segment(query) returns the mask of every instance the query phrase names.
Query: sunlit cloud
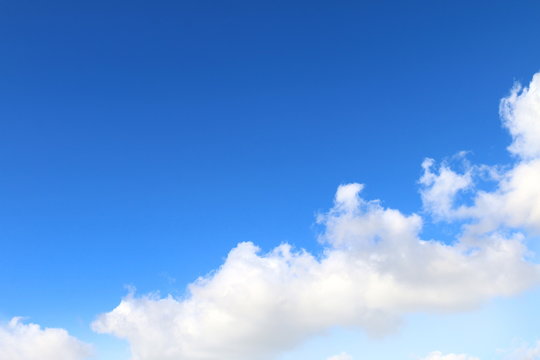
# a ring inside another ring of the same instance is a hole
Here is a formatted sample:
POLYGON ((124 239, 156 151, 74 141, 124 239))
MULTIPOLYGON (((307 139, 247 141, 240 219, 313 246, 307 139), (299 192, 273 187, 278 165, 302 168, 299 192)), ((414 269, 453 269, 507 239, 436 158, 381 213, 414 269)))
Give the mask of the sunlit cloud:
MULTIPOLYGON (((373 336, 381 336, 397 328, 404 315, 412 312, 461 311, 474 308, 493 298, 518 294, 540 283, 540 267, 529 259, 524 239, 540 230, 540 89, 540 74, 536 74, 527 88, 516 87, 501 103, 501 116, 513 139, 509 149, 516 161, 508 166, 488 166, 465 163, 460 172, 449 164, 427 159, 423 164, 424 173, 420 180, 420 190, 425 213, 437 221, 457 222, 461 229, 450 242, 422 239, 424 218, 418 214, 407 214, 362 197, 363 184, 354 183, 338 186, 333 207, 316 219, 324 228, 319 239, 323 245, 320 253, 313 254, 284 243, 265 254, 252 242, 241 243, 231 250, 221 267, 190 284, 185 297, 130 294, 113 310, 98 317, 93 324, 93 330, 129 340, 134 360, 218 360, 265 360, 294 347, 307 339, 336 327, 358 328, 373 336), (495 190, 486 192, 477 185, 485 179, 496 183, 495 190), (460 201, 462 192, 468 192, 468 202, 460 201)), ((424 360, 478 360, 471 356, 433 352, 424 360)))
POLYGON ((79 360, 86 359, 92 354, 92 350, 90 346, 69 335, 67 331, 63 329, 53 328, 41 328, 39 325, 31 323, 26 324, 22 322, 20 318, 13 318, 8 324, 0 324, 0 360, 79 360))

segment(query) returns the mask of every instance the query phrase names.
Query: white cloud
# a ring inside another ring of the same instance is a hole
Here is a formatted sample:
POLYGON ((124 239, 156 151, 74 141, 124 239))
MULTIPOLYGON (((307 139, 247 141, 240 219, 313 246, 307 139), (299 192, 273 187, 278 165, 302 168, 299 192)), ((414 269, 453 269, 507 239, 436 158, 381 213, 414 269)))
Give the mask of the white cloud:
POLYGON ((501 114, 505 127, 509 129, 512 136, 512 143, 508 149, 518 157, 518 161, 506 171, 499 171, 493 167, 479 166, 467 166, 464 172, 458 173, 444 164, 436 168, 432 159, 424 161, 424 174, 420 181, 423 187, 421 191, 424 207, 437 219, 441 218, 451 221, 456 219, 467 220, 471 223, 466 228, 466 236, 476 237, 478 234, 485 233, 506 227, 516 229, 523 228, 540 234, 540 171, 540 73, 535 75, 528 87, 516 86, 508 97, 501 100, 501 114), (475 186, 475 181, 488 172, 497 183, 497 188, 494 192, 478 191, 473 196, 472 205, 455 206, 457 193, 475 186))
POLYGON ((185 299, 161 298, 154 296, 127 296, 116 309, 100 317, 93 325, 95 330, 129 339, 135 360, 172 359, 266 359, 301 342, 307 338, 336 326, 363 328, 376 335, 394 328, 402 313, 431 310, 438 311, 467 309, 495 296, 516 294, 540 280, 539 268, 524 261, 525 248, 519 238, 505 238, 500 235, 487 235, 481 247, 472 249, 460 243, 453 245, 422 241, 417 237, 423 223, 418 215, 406 216, 396 210, 383 208, 378 202, 365 201, 356 193, 362 186, 351 184, 338 188, 335 206, 321 218, 327 229, 322 238, 327 244, 321 259, 304 251, 294 252, 288 244, 281 245, 268 254, 261 254, 253 243, 241 243, 231 251, 222 267, 210 275, 191 284, 189 294, 185 299))
POLYGON ((529 346, 525 345, 519 347, 512 351, 506 359, 511 360, 540 360, 540 341, 537 341, 535 345, 529 346))
POLYGON ((43 329, 38 325, 30 323, 26 324, 22 323, 19 318, 13 318, 10 322, 4 325, 0 325, 0 360, 80 360, 88 358, 91 352, 90 346, 69 335, 64 329, 50 328, 43 329))
POLYGON ((500 111, 503 121, 504 126, 508 129, 513 138, 513 141, 508 150, 523 159, 535 159, 540 158, 540 121, 538 120, 540 117, 540 72, 534 75, 528 87, 524 88, 518 84, 512 90, 510 95, 501 101, 500 111))
POLYGON ((327 358, 327 360, 353 360, 352 356, 344 352, 327 358))
POLYGON ((426 357, 421 360, 479 360, 479 358, 470 356, 465 354, 443 354, 440 352, 436 351, 431 353, 426 357))
POLYGON ((454 206, 456 195, 460 192, 469 189, 473 186, 473 169, 470 167, 462 174, 457 173, 445 164, 441 165, 435 174, 432 170, 436 161, 432 159, 428 158, 423 161, 422 166, 424 173, 419 182, 423 187, 421 193, 424 209, 428 211, 438 219, 451 219, 454 215, 455 211, 454 206))
MULTIPOLYGON (((487 169, 499 183, 494 192, 475 191, 472 195, 472 205, 459 204, 455 196, 462 190, 474 190, 476 176, 486 172, 486 167, 468 166, 462 174, 445 165, 437 169, 431 159, 424 163, 425 175, 420 179, 425 209, 442 219, 466 221, 464 233, 451 244, 420 239, 423 220, 418 214, 404 214, 398 210, 382 207, 379 201, 368 201, 359 196, 364 185, 354 183, 340 186, 337 190, 334 207, 317 219, 326 228, 320 239, 324 247, 321 256, 294 250, 284 243, 265 255, 253 243, 242 243, 232 250, 220 268, 191 284, 185 298, 128 295, 114 310, 100 316, 92 326, 97 332, 110 334, 129 340, 134 360, 259 360, 270 359, 280 352, 293 347, 310 337, 337 327, 360 328, 375 336, 393 330, 405 313, 423 311, 458 311, 474 307, 493 297, 514 295, 540 282, 540 267, 526 260, 528 251, 523 242, 527 229, 532 230, 540 226, 540 159, 536 159, 535 138, 527 132, 537 130, 540 120, 530 109, 536 106, 536 87, 531 86, 503 101, 502 111, 505 123, 514 136, 513 150, 521 159, 512 169, 502 173, 487 169)), ((470 357, 432 353, 430 360, 474 360, 470 357)), ((540 81, 536 75, 533 82, 540 81)))
MULTIPOLYGON (((504 353, 503 359, 508 360, 540 360, 540 341, 537 341, 533 346, 523 345, 516 348, 510 351, 502 351, 500 350, 498 351, 504 353)), ((479 360, 479 358, 464 354, 444 354, 438 351, 436 351, 431 353, 427 356, 420 360, 479 360)))

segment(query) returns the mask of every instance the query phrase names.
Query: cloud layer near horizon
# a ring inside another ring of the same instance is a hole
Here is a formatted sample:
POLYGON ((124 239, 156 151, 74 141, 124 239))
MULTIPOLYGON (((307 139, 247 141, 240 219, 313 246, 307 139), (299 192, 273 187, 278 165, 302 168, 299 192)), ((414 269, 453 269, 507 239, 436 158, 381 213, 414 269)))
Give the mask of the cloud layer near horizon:
MULTIPOLYGON (((508 360, 536 360, 540 359, 540 341, 538 341, 532 345, 522 345, 513 349, 509 351, 502 350, 498 350, 503 359, 508 360)), ((439 351, 434 351, 429 354, 420 360, 481 360, 477 357, 472 356, 465 354, 444 354, 439 351)))
POLYGON ((88 358, 91 354, 91 347, 71 336, 64 329, 52 328, 48 328, 42 329, 39 325, 30 323, 25 325, 19 318, 13 318, 10 322, 4 325, 0 324, 0 360, 80 360, 88 358))
MULTIPOLYGON (((383 207, 380 202, 363 199, 360 195, 363 185, 354 183, 340 186, 337 191, 334 206, 318 220, 326 228, 320 238, 325 247, 319 256, 295 249, 284 243, 265 255, 251 242, 238 244, 229 254, 224 264, 217 270, 191 284, 185 298, 127 295, 114 310, 100 316, 93 324, 94 331, 111 334, 129 340, 134 360, 218 360, 265 360, 309 338, 337 326, 362 329, 375 336, 394 330, 403 314, 420 311, 458 311, 474 307, 493 297, 514 295, 540 282, 540 267, 527 260, 528 250, 524 243, 527 233, 540 233, 540 74, 536 74, 528 88, 515 87, 501 103, 503 123, 514 139, 508 150, 516 156, 516 162, 509 168, 466 165, 464 172, 457 172, 447 164, 437 165, 430 158, 423 163, 424 174, 420 180, 424 208, 437 220, 461 223, 462 229, 451 244, 420 238, 423 220, 418 214, 404 214, 398 210, 383 207), (490 192, 477 189, 477 182, 485 178, 496 183, 496 189, 490 192), (471 194, 469 204, 460 204, 458 198, 464 190, 471 194)), ((436 359, 463 359, 440 357, 436 359)))
POLYGON ((464 354, 444 354, 438 351, 436 351, 429 354, 429 355, 422 359, 423 360, 480 360, 476 357, 474 357, 464 354))
POLYGON ((353 360, 353 358, 348 354, 344 352, 327 358, 327 360, 353 360))

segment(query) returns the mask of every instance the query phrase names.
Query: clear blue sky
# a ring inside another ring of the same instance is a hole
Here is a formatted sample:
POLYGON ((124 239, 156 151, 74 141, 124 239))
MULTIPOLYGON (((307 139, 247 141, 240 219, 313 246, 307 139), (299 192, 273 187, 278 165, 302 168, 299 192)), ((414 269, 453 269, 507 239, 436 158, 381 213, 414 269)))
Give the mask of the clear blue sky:
POLYGON ((182 295, 187 284, 219 266, 230 249, 243 241, 253 241, 267 251, 283 242, 318 252, 316 214, 331 207, 337 185, 358 181, 367 185, 362 195, 407 213, 422 211, 417 182, 421 174, 420 164, 425 156, 441 159, 462 150, 470 150, 473 162, 493 164, 510 162, 505 148, 512 140, 499 124, 498 103, 517 79, 526 84, 540 68, 540 3, 531 1, 127 1, 2 1, 0 10, 0 321, 23 315, 44 326, 63 327, 84 340, 95 338, 88 325, 98 314, 114 309, 130 284, 141 293, 156 291, 182 295))

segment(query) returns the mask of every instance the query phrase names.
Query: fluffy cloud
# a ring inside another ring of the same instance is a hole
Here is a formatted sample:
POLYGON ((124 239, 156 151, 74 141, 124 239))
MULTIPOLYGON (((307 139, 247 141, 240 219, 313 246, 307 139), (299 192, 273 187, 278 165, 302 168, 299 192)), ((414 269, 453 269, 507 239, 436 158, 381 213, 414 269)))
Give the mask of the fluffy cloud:
POLYGON ((428 158, 423 161, 422 166, 424 173, 419 182, 423 187, 421 194, 424 208, 438 219, 447 219, 452 218, 455 213, 454 206, 455 202, 455 198, 458 193, 471 188, 473 184, 473 169, 469 165, 465 172, 461 174, 454 171, 446 164, 442 164, 436 173, 432 172, 435 162, 433 159, 428 158))
POLYGON ((189 285, 189 295, 184 299, 129 295, 111 312, 101 316, 93 325, 95 330, 129 339, 135 360, 172 359, 266 359, 285 349, 290 348, 309 337, 336 326, 363 328, 374 334, 384 333, 395 325, 401 314, 414 311, 467 309, 495 296, 516 294, 540 280, 540 268, 523 260, 526 249, 518 238, 505 238, 500 235, 486 235, 481 247, 472 248, 460 243, 449 245, 419 239, 422 222, 418 215, 407 216, 396 210, 383 208, 378 202, 364 200, 359 196, 360 184, 348 184, 340 187, 337 192, 335 206, 320 219, 327 227, 322 239, 327 245, 321 258, 304 251, 294 251, 285 243, 265 255, 252 243, 242 243, 232 250, 219 270, 189 285))
POLYGON ((426 357, 421 360, 479 360, 478 358, 463 354, 443 354, 440 352, 436 351, 431 353, 426 357))
MULTIPOLYGON (((420 311, 457 311, 472 308, 493 297, 514 295, 540 282, 540 267, 526 260, 528 251, 523 242, 526 231, 535 231, 540 225, 540 151, 531 132, 540 131, 540 119, 535 112, 540 104, 536 90, 540 79, 537 74, 529 88, 514 90, 501 106, 504 123, 513 136, 511 151, 519 157, 516 164, 505 172, 497 168, 467 165, 462 173, 445 164, 438 167, 430 159, 423 163, 425 174, 420 180, 425 209, 442 220, 465 222, 462 232, 451 244, 421 239, 423 220, 418 214, 404 214, 398 210, 383 207, 379 202, 360 197, 363 185, 354 183, 340 186, 337 191, 334 206, 318 219, 325 229, 319 238, 324 247, 321 254, 312 254, 283 244, 264 254, 252 243, 242 243, 232 250, 220 268, 190 285, 184 298, 127 295, 114 310, 100 316, 92 325, 97 332, 110 334, 129 340, 134 360, 212 360, 225 358, 231 360, 260 360, 269 359, 307 339, 337 326, 362 329, 376 336, 394 329, 403 314, 420 311), (475 190, 477 178, 487 177, 499 183, 493 192, 475 190), (457 196, 465 190, 472 191, 470 205, 460 205, 457 196)), ((473 360, 470 356, 433 353, 426 359, 473 360)))
POLYGON ((503 124, 509 131, 513 138, 513 143, 508 147, 510 152, 524 159, 540 159, 540 72, 534 75, 528 88, 524 88, 518 84, 512 90, 510 95, 501 101, 500 112, 503 119, 503 124))
POLYGON ((505 171, 496 167, 474 166, 465 163, 465 170, 461 173, 454 170, 444 163, 437 168, 430 158, 423 163, 424 174, 420 181, 422 188, 421 193, 425 209, 437 218, 450 221, 458 219, 471 222, 466 228, 472 237, 506 227, 511 229, 522 228, 540 234, 540 171, 540 73, 535 75, 528 87, 516 86, 508 97, 501 101, 501 115, 504 125, 510 132, 513 139, 509 149, 519 160, 505 171), (486 178, 497 182, 496 191, 476 191, 472 197, 472 205, 457 205, 457 195, 465 190, 474 188, 475 183, 486 178))
POLYGON ((343 352, 343 353, 329 357, 327 360, 353 360, 352 356, 351 356, 348 354, 343 352))
POLYGON ((64 329, 48 328, 42 329, 39 325, 33 324, 23 324, 19 318, 13 318, 8 324, 0 325, 0 360, 80 360, 88 358, 91 352, 90 347, 71 336, 64 329))

